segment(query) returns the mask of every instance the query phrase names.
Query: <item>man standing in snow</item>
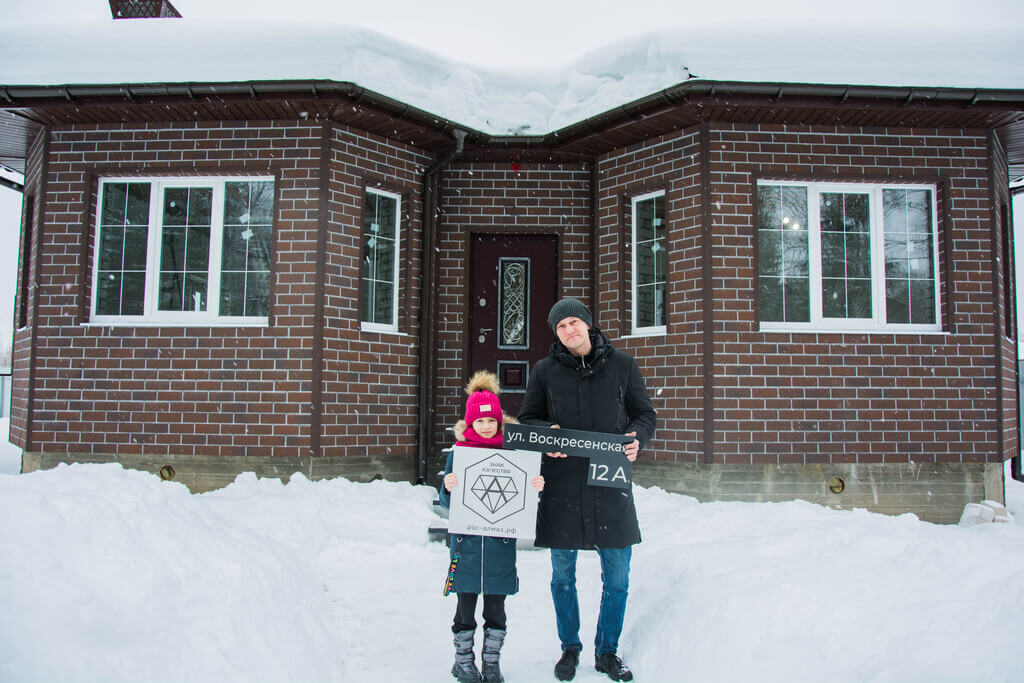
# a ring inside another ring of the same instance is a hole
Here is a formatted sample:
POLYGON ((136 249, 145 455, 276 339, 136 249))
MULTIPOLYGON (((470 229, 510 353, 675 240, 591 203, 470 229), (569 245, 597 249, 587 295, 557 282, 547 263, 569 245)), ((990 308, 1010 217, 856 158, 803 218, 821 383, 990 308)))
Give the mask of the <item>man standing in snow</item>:
MULTIPOLYGON (((536 545, 551 548, 552 574, 551 588, 562 654, 554 669, 557 680, 573 680, 581 651, 579 611, 575 574, 578 549, 595 549, 601 561, 603 588, 595 639, 595 668, 617 681, 632 681, 633 675, 617 655, 618 640, 622 630, 627 599, 631 547, 641 541, 632 490, 588 485, 588 459, 551 452, 543 458, 541 472, 546 482, 538 507, 536 545)), ((635 439, 624 448, 627 459, 635 461, 640 448, 649 442, 655 431, 656 415, 637 364, 631 356, 616 349, 597 327, 587 306, 573 298, 563 298, 552 307, 547 320, 557 337, 548 357, 536 364, 531 373, 519 418, 522 423, 568 429, 623 434, 635 439)))

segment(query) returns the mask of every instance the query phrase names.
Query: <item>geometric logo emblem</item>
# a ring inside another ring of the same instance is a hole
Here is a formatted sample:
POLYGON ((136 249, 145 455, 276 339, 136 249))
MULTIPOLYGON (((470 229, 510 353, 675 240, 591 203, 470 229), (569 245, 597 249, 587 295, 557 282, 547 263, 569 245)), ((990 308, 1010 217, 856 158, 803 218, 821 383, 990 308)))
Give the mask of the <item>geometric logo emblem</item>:
POLYGON ((525 491, 527 487, 526 472, 498 452, 493 453, 466 468, 465 477, 468 484, 463 496, 463 505, 481 518, 492 524, 496 523, 525 509, 525 491))
POLYGON ((481 474, 473 485, 471 490, 481 502, 491 513, 495 513, 515 498, 518 491, 514 481, 510 476, 486 475, 481 474))

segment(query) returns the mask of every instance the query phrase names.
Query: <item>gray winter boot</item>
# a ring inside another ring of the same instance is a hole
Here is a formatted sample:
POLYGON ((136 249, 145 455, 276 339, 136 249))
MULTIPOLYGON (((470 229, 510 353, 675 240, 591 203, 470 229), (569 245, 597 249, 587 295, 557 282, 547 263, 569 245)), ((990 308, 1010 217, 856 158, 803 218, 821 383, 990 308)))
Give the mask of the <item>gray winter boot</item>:
POLYGON ((475 630, 466 630, 454 633, 455 660, 451 672, 453 676, 461 683, 481 683, 481 675, 476 665, 474 650, 474 642, 475 630))
POLYGON ((500 670, 499 662, 500 654, 506 634, 505 630, 485 628, 482 650, 482 669, 483 683, 504 683, 504 679, 500 670))

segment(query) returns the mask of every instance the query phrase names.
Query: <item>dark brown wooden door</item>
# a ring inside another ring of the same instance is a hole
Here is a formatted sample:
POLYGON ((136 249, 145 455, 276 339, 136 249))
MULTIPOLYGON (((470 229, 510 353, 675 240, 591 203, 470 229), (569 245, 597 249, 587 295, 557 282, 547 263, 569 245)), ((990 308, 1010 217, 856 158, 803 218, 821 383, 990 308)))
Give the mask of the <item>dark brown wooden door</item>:
POLYGON ((478 235, 471 235, 470 251, 467 344, 469 350, 467 376, 478 370, 490 370, 498 375, 502 389, 501 400, 503 411, 512 416, 518 415, 530 371, 536 362, 546 356, 555 337, 547 324, 546 317, 558 294, 557 239, 554 235, 478 235))

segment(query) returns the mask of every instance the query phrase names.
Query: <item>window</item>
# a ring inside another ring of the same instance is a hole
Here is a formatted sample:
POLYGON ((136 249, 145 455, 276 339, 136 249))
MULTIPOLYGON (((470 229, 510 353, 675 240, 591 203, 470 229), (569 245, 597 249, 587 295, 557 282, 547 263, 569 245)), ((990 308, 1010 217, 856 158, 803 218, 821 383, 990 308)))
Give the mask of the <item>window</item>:
POLYGON ((659 191, 632 198, 632 330, 634 334, 664 334, 666 330, 666 317, 665 308, 667 272, 666 230, 665 215, 665 191, 659 191))
POLYGON ((28 323, 28 311, 30 290, 31 261, 34 230, 34 195, 25 195, 24 200, 23 218, 24 222, 22 233, 20 280, 20 290, 18 306, 18 328, 25 328, 28 323))
POLYGON ((362 329, 389 332, 397 331, 398 299, 398 278, 401 196, 396 194, 376 189, 367 189, 365 199, 362 246, 363 250, 363 260, 361 282, 362 329))
POLYGON ((97 322, 176 324, 265 324, 268 318, 274 193, 273 179, 263 178, 210 179, 206 178, 154 180, 108 179, 101 181, 94 266, 92 319, 97 322))
POLYGON ((939 330, 938 243, 935 219, 935 192, 932 186, 772 182, 758 184, 758 271, 761 329, 939 330))

